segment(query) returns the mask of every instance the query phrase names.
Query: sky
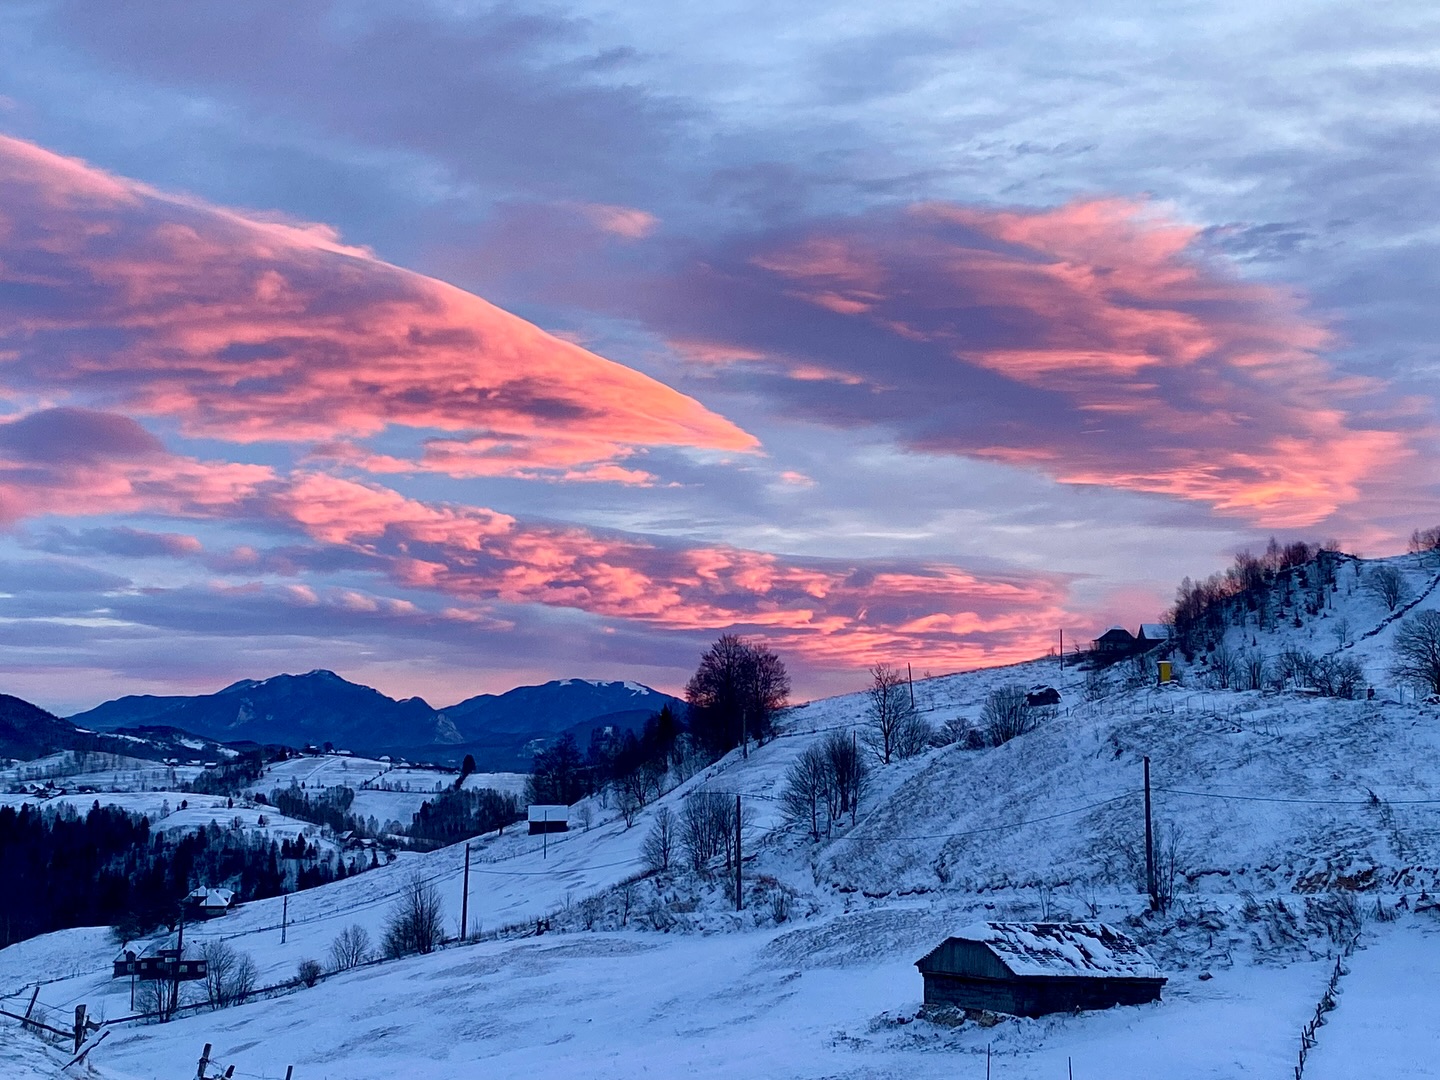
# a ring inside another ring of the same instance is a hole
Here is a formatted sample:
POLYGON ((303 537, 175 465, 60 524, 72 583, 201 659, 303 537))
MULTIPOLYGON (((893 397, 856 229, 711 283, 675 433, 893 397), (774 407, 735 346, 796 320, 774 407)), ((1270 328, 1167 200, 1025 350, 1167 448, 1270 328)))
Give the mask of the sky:
POLYGON ((676 691, 719 633, 762 639, 788 663, 798 699, 858 688, 881 661, 935 674, 1030 657, 1162 614, 1182 576, 1203 576, 1270 538, 1332 540, 1367 557, 1401 551, 1411 530, 1440 522, 1434 460, 1439 306, 1440 11, 1425 3, 986 4, 749 2, 495 5, 458 0, 10 1, 0 18, 0 688, 66 713, 124 693, 207 693, 236 679, 320 668, 434 705, 555 677, 633 679, 676 691))

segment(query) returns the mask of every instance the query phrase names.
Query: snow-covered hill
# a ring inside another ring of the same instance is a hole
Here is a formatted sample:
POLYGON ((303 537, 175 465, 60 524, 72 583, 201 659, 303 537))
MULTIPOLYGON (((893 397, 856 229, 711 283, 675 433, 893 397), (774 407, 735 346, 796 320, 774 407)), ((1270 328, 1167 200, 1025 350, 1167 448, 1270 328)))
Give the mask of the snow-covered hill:
MULTIPOLYGON (((1181 686, 1100 690, 1084 669, 1047 660, 916 682, 916 702, 931 723, 978 718, 988 693, 1007 684, 1056 686, 1062 704, 1038 729, 997 748, 942 747, 875 769, 859 814, 817 841, 783 815, 780 799, 789 767, 815 740, 864 725, 863 693, 809 703, 783 716, 780 737, 744 756, 734 752, 643 811, 632 827, 597 802, 572 812, 573 832, 546 840, 512 830, 472 842, 470 921, 486 940, 407 960, 377 964, 222 1012, 190 1015, 162 1027, 120 1026, 92 1061, 98 1077, 186 1075, 204 1041, 239 1074, 356 1077, 727 1075, 920 1077, 965 1075, 993 1044, 1005 1077, 1055 1077, 1073 1057, 1076 1076, 1187 1078, 1290 1074, 1300 1025, 1309 1017, 1357 917, 1371 918, 1366 935, 1427 935, 1440 927, 1426 901, 1440 886, 1440 708, 1400 693, 1386 672, 1397 617, 1363 585, 1373 565, 1347 561, 1317 614, 1228 630, 1227 643, 1274 656, 1291 645, 1357 657, 1378 693, 1352 702, 1307 693, 1213 690, 1203 657, 1180 667, 1181 686), (921 987, 912 962, 947 932, 977 918, 1101 918, 1128 926, 1149 945, 1170 978, 1163 1004, 1081 1016, 947 1028, 916 1017, 921 987), (723 880, 642 877, 641 844, 656 815, 699 788, 741 797, 747 811, 744 911, 736 912, 723 880), (1143 758, 1149 757, 1162 860, 1174 870, 1176 902, 1166 915, 1147 914, 1136 867, 1143 840, 1143 758)), ((377 939, 395 899, 416 872, 440 891, 452 933, 459 915, 464 850, 404 855, 387 867, 290 897, 283 944, 280 899, 258 902, 186 934, 190 943, 220 937, 255 957, 265 986, 291 978, 301 958, 323 959, 336 934, 357 923, 377 939)), ((79 1000, 111 1018, 127 1011, 128 987, 107 978, 116 945, 99 930, 72 930, 0 950, 0 994, 17 1001, 41 977, 41 1002, 61 1012, 79 1000)), ((1440 606, 1432 566, 1399 558, 1416 611, 1440 606)), ((311 779, 334 783, 310 758, 311 779)))

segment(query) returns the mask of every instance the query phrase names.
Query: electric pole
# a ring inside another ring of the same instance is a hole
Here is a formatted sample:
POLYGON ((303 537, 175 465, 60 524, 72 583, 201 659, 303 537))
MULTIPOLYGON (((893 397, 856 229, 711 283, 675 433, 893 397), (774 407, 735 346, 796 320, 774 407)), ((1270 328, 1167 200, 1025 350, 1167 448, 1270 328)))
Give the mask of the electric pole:
POLYGON ((741 865, 742 853, 742 821, 741 796, 736 794, 736 816, 735 820, 736 834, 735 848, 736 864, 735 868, 736 874, 735 886, 736 890, 736 911, 741 911, 743 904, 741 865))
POLYGON ((288 893, 282 897, 282 945, 286 943, 287 939, 288 921, 288 893))
POLYGON ((1157 884, 1154 859, 1150 769, 1150 760, 1147 755, 1143 760, 1144 766, 1145 851, 1147 892, 1149 894, 1152 910, 1158 909, 1157 884))
POLYGON ((465 846, 464 869, 462 892, 462 909, 460 938, 462 942, 468 938, 468 907, 470 859, 470 846, 468 841, 465 846))

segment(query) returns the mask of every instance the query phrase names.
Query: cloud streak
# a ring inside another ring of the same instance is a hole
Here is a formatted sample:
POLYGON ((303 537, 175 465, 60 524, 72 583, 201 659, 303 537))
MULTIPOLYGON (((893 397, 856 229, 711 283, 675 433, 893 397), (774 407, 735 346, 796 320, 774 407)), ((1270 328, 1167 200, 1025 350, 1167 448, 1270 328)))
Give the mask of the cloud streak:
POLYGON ((128 414, 177 418, 185 434, 245 443, 356 440, 396 431, 421 439, 414 455, 348 454, 349 464, 389 471, 440 471, 454 475, 646 482, 645 471, 617 464, 650 447, 752 451, 756 439, 685 395, 641 374, 554 337, 460 289, 386 264, 320 226, 265 220, 162 194, 14 139, 0 138, 0 316, 5 385, 10 394, 122 409, 128 414))

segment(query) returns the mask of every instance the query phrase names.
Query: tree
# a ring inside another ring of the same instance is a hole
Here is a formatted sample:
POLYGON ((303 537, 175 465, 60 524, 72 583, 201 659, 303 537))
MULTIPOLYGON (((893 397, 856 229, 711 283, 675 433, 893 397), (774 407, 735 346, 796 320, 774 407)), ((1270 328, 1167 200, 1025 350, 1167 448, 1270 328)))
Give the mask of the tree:
POLYGON ((828 759, 822 747, 812 743, 795 759, 787 771, 781 798, 784 811, 790 821, 808 826, 813 839, 819 838, 820 809, 825 805, 826 793, 832 782, 828 759))
POLYGON ((842 731, 831 731, 821 744, 830 778, 827 801, 832 823, 848 811, 853 825, 858 813, 858 804, 869 783, 869 768, 865 759, 858 751, 855 739, 842 731))
POLYGON ((297 980, 307 987, 314 987, 323 974, 323 969, 319 962, 313 959, 307 958, 298 962, 297 969, 297 980))
POLYGON ((1424 554, 1440 550, 1440 526, 1423 529, 1417 529, 1412 532, 1409 543, 1409 552, 1417 554, 1424 554))
POLYGON ((1423 686, 1429 693, 1440 694, 1440 611, 1428 610, 1412 614, 1401 622, 1395 634, 1393 645, 1394 653, 1389 672, 1396 677, 1423 686))
POLYGON ((345 971, 357 967, 369 958, 370 948, 370 938, 368 933, 360 924, 355 924, 339 934, 332 942, 330 949, 331 968, 336 971, 345 971))
POLYGON ((927 726, 917 713, 907 677, 892 665, 881 663, 871 668, 872 682, 867 692, 867 712, 871 726, 866 735, 866 742, 884 764, 890 764, 893 757, 908 758, 924 750, 929 733, 927 726))
POLYGON ((464 758, 461 767, 460 773, 455 783, 456 790, 463 788, 465 782, 468 777, 476 772, 477 768, 476 762, 472 754, 467 753, 464 758))
POLYGON ((787 703, 790 690, 790 681, 783 662, 765 646, 748 642, 734 634, 726 634, 717 640, 702 656, 696 672, 687 684, 686 693, 691 729, 715 758, 738 745, 748 757, 748 740, 765 741, 773 732, 774 717, 787 703))
POLYGON ((587 794, 588 782, 584 760, 572 734, 566 733, 551 746, 535 754, 532 760, 532 770, 526 788, 527 801, 531 804, 572 805, 587 794))
POLYGON ((648 869, 656 873, 668 872, 677 844, 677 824, 675 816, 667 806, 661 806, 656 812, 654 822, 642 846, 642 854, 648 869))
POLYGON ((1405 597, 1408 591, 1405 579, 1397 567, 1388 563, 1382 563, 1371 570, 1366 579, 1366 588, 1383 602, 1389 611, 1393 611, 1405 597))
POLYGON ((1035 725, 1026 704, 1027 693, 1022 685, 1010 684, 997 688, 988 694, 982 707, 981 723, 992 746, 998 746, 1030 731, 1035 725))
POLYGON ((415 873, 411 877, 387 917, 384 929, 382 947, 385 955, 391 959, 413 954, 427 954, 432 952, 443 942, 443 908, 438 892, 428 880, 415 873))
POLYGON ((207 1004, 213 1009, 239 1004, 254 990, 258 977, 258 970, 254 961, 248 954, 241 953, 224 942, 213 941, 205 944, 200 951, 206 963, 206 975, 204 986, 207 1004))

